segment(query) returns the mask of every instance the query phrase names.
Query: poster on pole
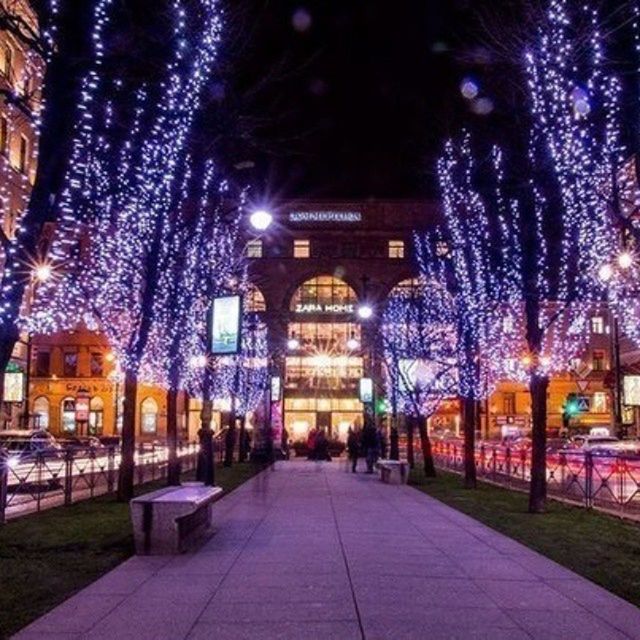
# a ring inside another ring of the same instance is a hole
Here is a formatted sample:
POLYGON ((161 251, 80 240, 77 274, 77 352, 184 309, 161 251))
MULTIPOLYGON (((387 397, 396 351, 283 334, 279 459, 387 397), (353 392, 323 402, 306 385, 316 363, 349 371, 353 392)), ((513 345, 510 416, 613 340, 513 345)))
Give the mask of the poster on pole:
POLYGON ((272 402, 279 402, 281 399, 281 393, 282 389, 281 378, 280 376, 271 376, 271 391, 270 393, 272 402))
POLYGON ((8 370, 5 373, 4 388, 4 401, 10 403, 22 403, 24 399, 25 374, 22 371, 8 370))
POLYGON ((234 295, 214 298, 212 306, 210 330, 210 353, 214 355, 231 355, 239 353, 241 342, 242 300, 240 295, 234 295))
POLYGON ((360 401, 364 404, 373 403, 373 380, 370 378, 362 378, 360 381, 360 401))
POLYGON ((625 375, 623 380, 624 394, 624 404, 628 406, 640 406, 640 376, 636 375, 625 375))

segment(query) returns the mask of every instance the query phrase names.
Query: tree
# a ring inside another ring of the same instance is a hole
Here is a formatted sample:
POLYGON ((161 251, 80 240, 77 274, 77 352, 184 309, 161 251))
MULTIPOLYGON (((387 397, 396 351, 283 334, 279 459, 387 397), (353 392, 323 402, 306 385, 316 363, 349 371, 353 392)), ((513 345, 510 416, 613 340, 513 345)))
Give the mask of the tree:
POLYGON ((428 420, 437 410, 442 400, 455 394, 456 380, 455 356, 456 352, 454 321, 452 302, 448 292, 437 283, 421 278, 410 287, 398 288, 391 293, 381 320, 379 335, 384 356, 385 376, 388 397, 395 399, 398 410, 406 416, 408 433, 411 439, 415 423, 417 425, 421 440, 425 475, 432 478, 436 475, 428 429, 428 420))
POLYGON ((93 101, 86 107, 93 125, 82 129, 81 143, 75 146, 60 207, 63 212, 52 243, 50 257, 57 276, 39 290, 38 302, 32 325, 41 331, 71 328, 81 319, 88 327, 103 330, 119 361, 125 378, 122 448, 118 493, 120 500, 130 500, 133 492, 133 483, 137 386, 144 372, 145 357, 153 330, 154 308, 159 294, 163 270, 170 265, 174 239, 181 223, 180 213, 193 188, 189 143, 195 114, 215 59, 221 27, 216 0, 202 0, 196 3, 173 3, 169 24, 174 46, 162 80, 157 86, 136 88, 136 105, 119 99, 132 91, 131 83, 116 82, 100 103, 93 101))

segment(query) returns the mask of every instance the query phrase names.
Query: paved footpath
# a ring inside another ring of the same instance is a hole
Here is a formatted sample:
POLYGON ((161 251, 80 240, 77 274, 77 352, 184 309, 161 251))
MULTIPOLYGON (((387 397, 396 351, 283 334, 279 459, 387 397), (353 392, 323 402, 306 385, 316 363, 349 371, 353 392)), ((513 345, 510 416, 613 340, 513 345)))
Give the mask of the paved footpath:
POLYGON ((21 640, 105 639, 282 640, 446 638, 475 639, 565 638, 580 639, 640 638, 640 610, 515 542, 411 488, 383 485, 374 476, 350 475, 340 463, 283 462, 242 486, 214 506, 217 533, 200 552, 172 558, 138 557, 129 560, 15 636, 21 640))

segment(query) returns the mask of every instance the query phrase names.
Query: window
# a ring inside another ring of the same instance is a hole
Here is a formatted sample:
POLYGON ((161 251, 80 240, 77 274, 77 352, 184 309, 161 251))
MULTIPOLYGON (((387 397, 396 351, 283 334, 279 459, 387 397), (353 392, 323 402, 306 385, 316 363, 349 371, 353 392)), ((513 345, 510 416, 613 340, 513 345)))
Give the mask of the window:
POLYGON ((8 149, 9 136, 8 121, 6 117, 2 116, 0 119, 0 153, 6 154, 8 149))
POLYGON ((5 76, 9 77, 11 73, 13 62, 13 51, 10 46, 6 45, 4 49, 0 68, 0 72, 5 76))
POLYGON ((253 284, 249 284, 248 288, 244 295, 244 301, 245 311, 256 313, 266 311, 266 304, 265 299, 261 291, 253 284))
POLYGON ((158 412, 158 406, 156 402, 153 398, 146 398, 141 405, 141 430, 143 434, 154 434, 157 432, 158 412))
POLYGON ((360 344, 361 340, 361 326, 355 323, 343 322, 322 322, 318 323, 312 322, 289 323, 289 335, 297 339, 301 350, 317 353, 346 354, 356 349, 349 347, 349 342, 352 340, 360 344))
POLYGON ((100 435, 103 433, 104 423, 104 401, 99 397, 93 397, 90 401, 89 426, 89 435, 100 435))
POLYGON ((104 360, 103 358, 103 354, 99 352, 92 352, 90 359, 90 369, 92 377, 102 377, 104 372, 104 368, 103 364, 104 360))
POLYGON ((343 281, 332 276, 319 276, 307 281, 298 288, 291 299, 291 310, 299 312, 330 311, 337 307, 343 312, 353 312, 357 303, 357 297, 355 291, 343 281))
POLYGON ((606 363, 605 362, 605 352, 602 350, 595 350, 593 353, 592 367, 593 371, 604 371, 606 363))
POLYGON ((263 245, 262 240, 258 239, 248 241, 246 248, 246 254, 248 258, 263 258, 263 245))
POLYGON ((61 407, 61 421, 62 431, 68 433, 74 433, 76 429, 75 412, 75 399, 72 397, 68 397, 63 399, 61 407))
POLYGON ((44 351, 38 350, 36 356, 36 370, 35 375, 38 377, 48 377, 50 374, 50 357, 51 355, 49 351, 44 351))
POLYGON ((37 430, 47 430, 49 427, 49 421, 50 405, 47 398, 42 396, 35 399, 33 406, 34 422, 34 428, 37 430))
POLYGON ((25 136, 21 136, 20 141, 19 169, 21 173, 27 173, 28 167, 28 141, 25 136))
POLYGON ((63 364, 63 377, 70 378, 77 377, 77 370, 78 356, 77 352, 73 351, 68 351, 64 353, 63 364))
POLYGON ((594 413, 608 413, 609 409, 607 401, 608 397, 606 392, 594 392, 592 399, 591 406, 591 411, 594 413))
POLYGON ((405 255, 405 245, 404 241, 400 240, 390 240, 388 243, 388 257, 391 259, 404 259, 405 255))
POLYGON ((595 316, 591 318, 591 330, 593 334, 605 334, 604 318, 600 316, 595 316))
POLYGON ((503 413, 506 415, 516 415, 516 397, 515 393, 503 393, 503 413))
POLYGON ((293 252, 294 258, 310 258, 310 240, 294 240, 294 247, 293 252))

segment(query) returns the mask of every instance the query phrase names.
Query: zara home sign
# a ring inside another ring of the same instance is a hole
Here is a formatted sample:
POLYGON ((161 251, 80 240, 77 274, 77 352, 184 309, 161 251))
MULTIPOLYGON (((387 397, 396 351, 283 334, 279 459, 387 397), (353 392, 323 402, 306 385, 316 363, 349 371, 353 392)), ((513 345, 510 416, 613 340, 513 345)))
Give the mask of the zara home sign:
POLYGON ((362 214, 358 211, 337 211, 326 210, 322 211, 293 211, 289 213, 289 221, 297 223, 358 223, 362 221, 362 214))
POLYGON ((313 303, 303 304, 298 303, 295 308, 295 313, 306 314, 354 314, 355 309, 353 304, 330 304, 332 303, 318 304, 313 303))

